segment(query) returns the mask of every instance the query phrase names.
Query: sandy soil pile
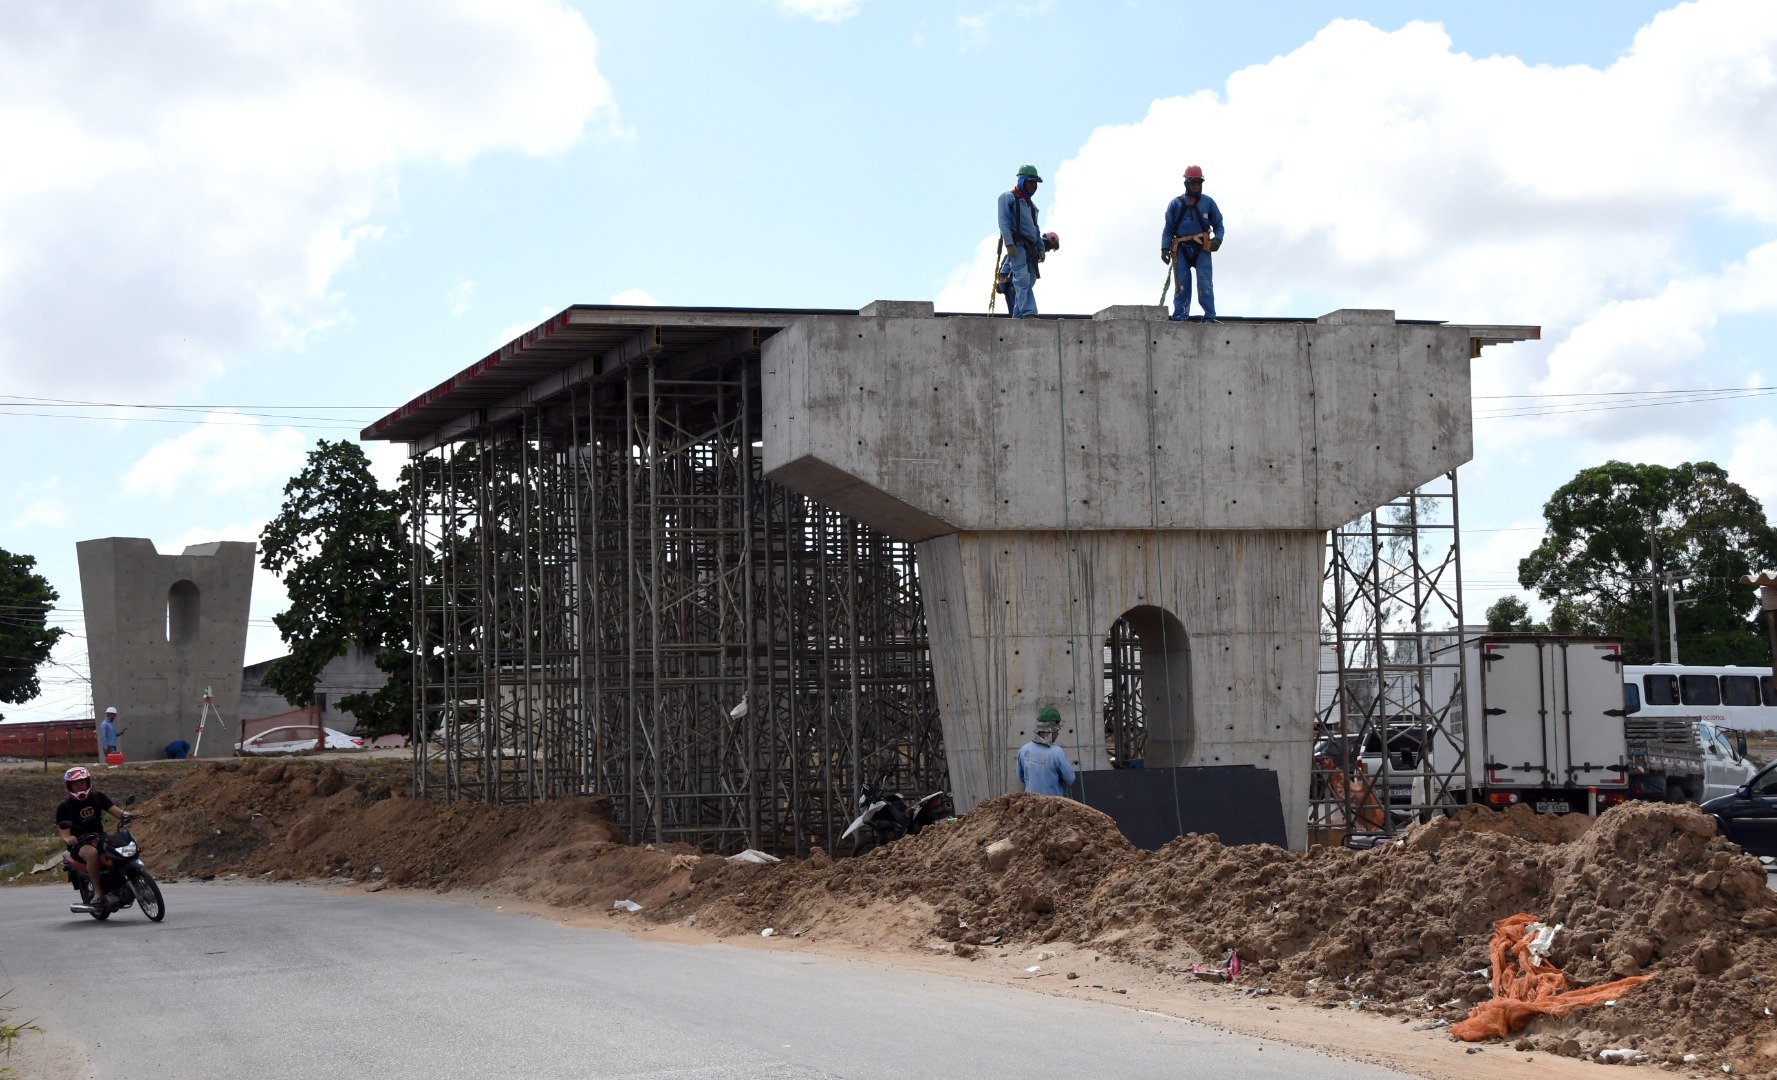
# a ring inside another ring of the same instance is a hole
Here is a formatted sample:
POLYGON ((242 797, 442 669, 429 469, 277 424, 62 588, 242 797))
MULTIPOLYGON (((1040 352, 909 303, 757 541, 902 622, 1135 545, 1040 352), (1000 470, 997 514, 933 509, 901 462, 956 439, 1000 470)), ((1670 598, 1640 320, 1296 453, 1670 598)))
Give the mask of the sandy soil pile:
POLYGON ((608 907, 613 898, 655 903, 690 891, 691 849, 633 848, 611 820, 606 799, 565 799, 534 806, 484 806, 465 801, 447 805, 407 797, 405 764, 397 768, 372 764, 251 761, 214 763, 171 787, 154 800, 135 829, 152 868, 165 876, 264 875, 276 879, 337 877, 400 886, 491 889, 554 905, 608 907))
POLYGON ((1688 1052, 1747 1074, 1777 1069, 1777 974, 1777 902, 1758 863, 1715 835, 1712 821, 1693 808, 1634 803, 1591 822, 1477 808, 1420 828, 1390 846, 1362 853, 1330 848, 1297 855, 1265 846, 1226 848, 1213 837, 1181 837, 1156 853, 1132 849, 1103 814, 1075 803, 1014 795, 987 802, 959 821, 853 860, 830 864, 815 860, 728 882, 731 871, 708 880, 710 894, 679 905, 713 926, 738 929, 768 925, 816 932, 865 926, 878 938, 953 940, 963 956, 984 942, 1075 942, 1161 970, 1179 970, 1237 948, 1248 967, 1240 986, 1265 988, 1327 1005, 1454 1021, 1487 996, 1487 945, 1494 921, 1522 911, 1564 924, 1551 957, 1578 987, 1645 972, 1656 977, 1612 1006, 1534 1022, 1522 1035, 1522 1048, 1575 1055, 1628 1046, 1679 1064, 1688 1052), (1014 850, 1003 870, 990 869, 984 849, 1005 838, 1014 850))
POLYGON ((1578 987, 1642 972, 1654 978, 1610 1006, 1537 1021, 1512 1041, 1521 1048, 1572 1055, 1630 1046, 1656 1060, 1712 1067, 1730 1063, 1738 1075, 1777 1075, 1777 902, 1758 863, 1715 835, 1712 821, 1694 808, 1633 803, 1592 822, 1476 808, 1423 827, 1374 852, 1322 849, 1298 854, 1261 846, 1226 848, 1213 837, 1185 836, 1154 853, 1134 849, 1106 816, 1074 802, 1017 794, 989 801, 962 818, 852 860, 826 857, 755 867, 677 847, 627 847, 601 799, 571 799, 534 807, 441 806, 406 798, 388 771, 301 762, 212 765, 156 797, 138 833, 156 866, 170 875, 232 872, 306 878, 334 876, 443 889, 481 888, 561 906, 608 910, 615 898, 643 904, 640 920, 694 922, 717 933, 803 933, 817 939, 925 951, 937 940, 965 957, 985 948, 1068 942, 1184 979, 1187 966, 1237 948, 1248 968, 1231 990, 1267 989, 1329 1008, 1358 1008, 1433 1022, 1455 1020, 1488 994, 1486 949, 1493 921, 1524 911, 1563 925, 1551 957, 1578 987))

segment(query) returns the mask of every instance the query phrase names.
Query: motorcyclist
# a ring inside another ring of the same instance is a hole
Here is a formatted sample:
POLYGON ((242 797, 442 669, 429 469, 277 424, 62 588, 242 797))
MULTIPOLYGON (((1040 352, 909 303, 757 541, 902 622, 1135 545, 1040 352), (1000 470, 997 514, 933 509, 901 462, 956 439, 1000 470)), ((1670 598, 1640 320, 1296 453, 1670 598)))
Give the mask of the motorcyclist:
POLYGON ((100 886, 101 852, 106 812, 116 816, 121 824, 127 822, 131 816, 104 794, 94 789, 88 769, 76 766, 64 772, 63 785, 68 796, 56 809, 56 824, 70 855, 85 865, 94 896, 94 903, 102 910, 109 910, 110 905, 100 886))

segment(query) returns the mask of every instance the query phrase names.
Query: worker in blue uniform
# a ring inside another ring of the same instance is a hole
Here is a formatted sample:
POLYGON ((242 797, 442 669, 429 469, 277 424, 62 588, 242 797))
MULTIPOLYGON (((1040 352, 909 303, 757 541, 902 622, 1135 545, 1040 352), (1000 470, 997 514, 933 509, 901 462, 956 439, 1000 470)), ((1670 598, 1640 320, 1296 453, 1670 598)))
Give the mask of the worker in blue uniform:
POLYGON ((1064 750, 1055 744, 1060 728, 1060 714, 1054 706, 1047 706, 1040 710, 1033 739, 1022 746, 1017 753, 1017 775, 1027 792, 1045 795, 1061 796, 1074 780, 1076 774, 1064 750))
POLYGON ((1202 193, 1204 178, 1202 167, 1190 165, 1185 172, 1186 193, 1174 199, 1167 207, 1161 247, 1162 262, 1172 265, 1175 288, 1172 320, 1181 321, 1189 318, 1191 271, 1195 269, 1198 299, 1204 322, 1217 322, 1213 291, 1212 254, 1220 245, 1225 235, 1223 219, 1215 200, 1202 193))
POLYGON ((1038 229, 1038 212, 1031 199, 1042 180, 1034 166, 1024 165, 1018 170, 1014 189, 1000 195, 998 202, 998 225, 1003 256, 998 269, 998 289, 1007 295, 1009 314, 1014 318, 1024 318, 1038 313, 1033 291, 1034 281, 1039 276, 1038 265, 1043 259, 1050 243, 1038 229))

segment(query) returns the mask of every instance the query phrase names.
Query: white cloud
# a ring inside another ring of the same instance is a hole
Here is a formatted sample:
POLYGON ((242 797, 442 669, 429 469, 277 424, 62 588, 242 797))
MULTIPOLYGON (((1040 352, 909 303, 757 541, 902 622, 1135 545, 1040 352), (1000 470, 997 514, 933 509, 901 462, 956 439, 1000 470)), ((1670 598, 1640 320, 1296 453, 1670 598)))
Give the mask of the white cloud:
POLYGON ((1735 446, 1724 466, 1730 477, 1759 499, 1764 507, 1767 518, 1777 519, 1777 424, 1768 418, 1762 418, 1734 432, 1735 446))
POLYGON ((208 496, 241 495, 263 496, 281 490, 283 484, 303 468, 310 439, 294 428, 267 428, 251 417, 225 409, 208 414, 203 424, 151 447, 125 474, 124 487, 133 494, 167 499, 187 487, 208 496))
POLYGON ((854 16, 860 10, 863 0, 777 0, 777 6, 783 11, 793 15, 802 16, 825 22, 839 22, 854 16))
POLYGON ((382 442, 364 442, 359 444, 366 455, 372 475, 383 488, 392 490, 399 484, 401 470, 409 463, 405 444, 382 442))
POLYGON ((632 288, 621 291, 612 296, 609 302, 614 305, 639 306, 660 306, 661 302, 644 290, 637 288, 632 288))
POLYGON ((7 524, 10 529, 21 530, 37 527, 52 528, 63 526, 71 520, 71 512, 63 496, 65 489, 59 477, 51 475, 35 479, 26 479, 19 483, 11 495, 11 502, 22 507, 9 516, 7 524))
POLYGON ((455 283, 448 291, 446 297, 447 307, 453 317, 460 317, 471 310, 476 284, 473 280, 463 279, 455 283))
POLYGON ((0 143, 17 166, 0 172, 0 376, 20 393, 103 383, 114 390, 175 386, 224 368, 229 357, 269 345, 294 344, 343 315, 333 279, 363 245, 381 235, 404 167, 417 163, 461 164, 486 153, 555 154, 576 142, 590 123, 613 118, 610 92, 596 69, 594 37, 582 18, 559 0, 402 0, 366 5, 327 0, 298 4, 195 0, 116 6, 87 1, 68 6, 8 5, 0 9, 0 143))
MULTIPOLYGON (((1043 222, 1063 235, 1063 251, 1047 260, 1036 296, 1045 311, 1093 311, 1113 303, 1154 303, 1166 273, 1158 257, 1162 215, 1186 164, 1202 164, 1229 223, 1229 240, 1216 259, 1217 305, 1225 315, 1315 315, 1336 307, 1390 307, 1405 317, 1541 324, 1589 374, 1574 377, 1588 389, 1645 382, 1695 352, 1713 324, 1708 311, 1731 297, 1741 310, 1773 310, 1773 254, 1751 248, 1777 224, 1777 7, 1757 0, 1705 0, 1660 14, 1610 68, 1529 66, 1512 57, 1475 58, 1454 50, 1441 26, 1416 22, 1389 33, 1361 22, 1336 20, 1296 51, 1232 74, 1223 91, 1156 100, 1139 123, 1098 128, 1074 157, 1054 168, 1043 222), (1743 266, 1700 272, 1689 262, 1694 220, 1711 214, 1752 225, 1743 266), (1687 310, 1650 319, 1647 307, 1675 300, 1687 310)), ((938 299, 943 309, 981 311, 987 299, 991 241, 958 267, 938 299)), ((1544 347, 1519 348, 1476 368, 1479 393, 1497 380, 1543 377, 1544 347)))

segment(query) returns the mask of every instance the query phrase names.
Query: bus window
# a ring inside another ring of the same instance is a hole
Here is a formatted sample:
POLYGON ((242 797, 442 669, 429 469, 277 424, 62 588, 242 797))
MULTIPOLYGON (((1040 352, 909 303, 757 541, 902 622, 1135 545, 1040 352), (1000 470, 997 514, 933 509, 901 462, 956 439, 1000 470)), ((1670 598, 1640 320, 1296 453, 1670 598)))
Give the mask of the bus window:
POLYGON ((1669 706, 1679 704, 1677 676, 1671 675, 1644 675, 1643 680, 1646 703, 1651 706, 1669 706))
POLYGON ((1773 683, 1773 676, 1767 675, 1760 677, 1760 681, 1764 707, 1777 707, 1777 687, 1773 683))
POLYGON ((1722 704, 1730 706, 1760 706, 1760 688, 1756 677, 1749 675, 1725 675, 1720 677, 1722 704))
POLYGON ((1687 706, 1717 706, 1721 704, 1721 692, 1717 677, 1713 675, 1681 675, 1680 680, 1682 703, 1687 706))
POLYGON ((1639 712, 1641 707, 1639 690, 1634 682, 1624 682, 1624 710, 1626 715, 1639 712))

